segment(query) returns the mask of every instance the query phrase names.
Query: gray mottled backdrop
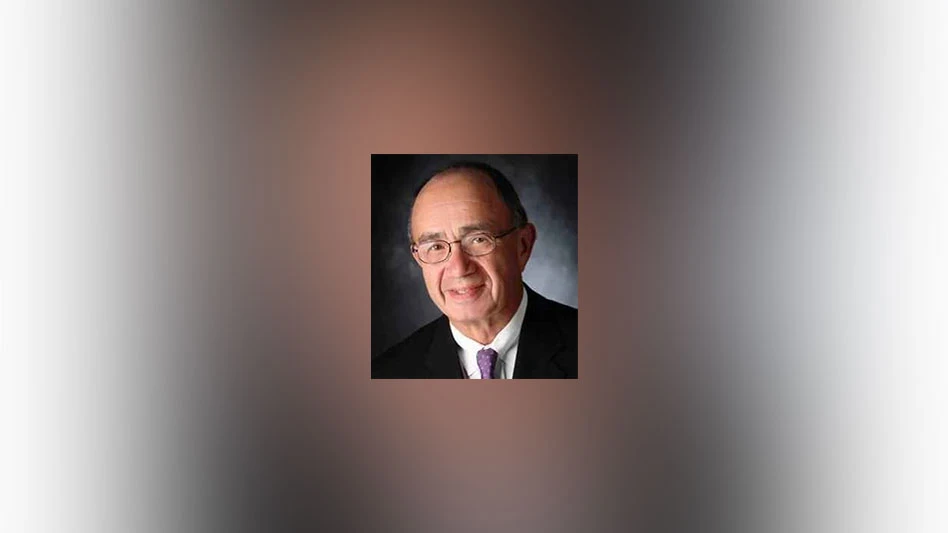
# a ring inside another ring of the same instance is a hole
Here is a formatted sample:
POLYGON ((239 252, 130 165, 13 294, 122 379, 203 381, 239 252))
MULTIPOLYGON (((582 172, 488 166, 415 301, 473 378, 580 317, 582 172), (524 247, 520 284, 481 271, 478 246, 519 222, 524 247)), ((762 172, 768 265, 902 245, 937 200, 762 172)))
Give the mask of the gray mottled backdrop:
POLYGON ((373 357, 441 314, 426 292, 421 271, 410 255, 407 227, 415 189, 434 171, 456 160, 472 160, 488 163, 504 173, 516 189, 531 221, 537 226, 538 236, 533 254, 524 273, 525 283, 548 298, 577 307, 577 187, 578 159, 576 155, 372 155, 372 292, 372 353, 373 357))

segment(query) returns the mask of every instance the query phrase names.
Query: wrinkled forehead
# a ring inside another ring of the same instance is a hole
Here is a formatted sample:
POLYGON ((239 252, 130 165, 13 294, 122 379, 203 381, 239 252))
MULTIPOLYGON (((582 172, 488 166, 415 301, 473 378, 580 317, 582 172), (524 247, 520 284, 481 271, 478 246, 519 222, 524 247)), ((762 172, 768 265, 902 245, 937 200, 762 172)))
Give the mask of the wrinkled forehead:
MULTIPOLYGON (((509 214, 497 190, 490 178, 476 171, 460 171, 439 175, 427 183, 417 196, 412 211, 412 224, 419 232, 428 229, 417 226, 421 224, 430 223, 437 225, 451 223, 454 218, 479 218, 504 224, 509 214)), ((459 220, 456 222, 471 222, 472 220, 459 220)))

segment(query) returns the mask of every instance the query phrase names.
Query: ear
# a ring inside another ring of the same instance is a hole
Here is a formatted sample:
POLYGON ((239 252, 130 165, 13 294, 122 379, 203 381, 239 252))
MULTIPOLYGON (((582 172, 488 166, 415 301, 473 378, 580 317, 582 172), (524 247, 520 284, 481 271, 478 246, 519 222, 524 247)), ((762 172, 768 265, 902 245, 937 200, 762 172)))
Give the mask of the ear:
POLYGON ((517 241, 517 254, 520 271, 523 272, 532 253, 533 247, 536 240, 537 232, 535 226, 531 223, 527 223, 524 227, 519 230, 519 235, 517 241))
POLYGON ((409 251, 412 257, 415 261, 417 265, 421 268, 423 267, 423 264, 420 260, 417 253, 415 253, 410 247, 409 251))

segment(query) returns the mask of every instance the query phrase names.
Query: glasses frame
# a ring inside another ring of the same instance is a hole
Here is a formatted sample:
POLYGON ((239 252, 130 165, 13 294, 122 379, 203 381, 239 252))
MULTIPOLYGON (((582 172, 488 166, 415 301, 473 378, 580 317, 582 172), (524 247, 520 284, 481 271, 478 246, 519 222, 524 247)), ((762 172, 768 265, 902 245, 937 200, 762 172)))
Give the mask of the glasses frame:
MULTIPOLYGON (((425 264, 432 265, 444 263, 450 259, 453 253, 453 245, 460 243, 463 239, 452 241, 447 241, 440 239, 426 241, 426 243, 443 243, 448 245, 448 253, 446 257, 440 261, 434 262, 428 262, 421 258, 418 247, 420 243, 411 243, 411 252, 416 255, 421 262, 425 264)), ((525 224, 514 226, 507 230, 498 234, 492 234, 488 232, 476 232, 483 233, 491 237, 494 242, 492 249, 484 254, 473 255, 468 253, 461 247, 462 252, 471 257, 479 257, 488 255, 496 250, 497 245, 496 240, 503 238, 517 230, 523 228, 525 224)))

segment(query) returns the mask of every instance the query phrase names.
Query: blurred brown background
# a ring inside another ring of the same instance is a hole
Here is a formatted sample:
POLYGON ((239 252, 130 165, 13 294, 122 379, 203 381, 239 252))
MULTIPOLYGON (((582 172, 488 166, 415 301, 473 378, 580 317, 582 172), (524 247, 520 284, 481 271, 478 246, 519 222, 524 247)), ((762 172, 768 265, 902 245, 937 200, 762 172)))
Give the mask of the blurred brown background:
POLYGON ((789 209, 812 209, 818 218, 820 205, 785 203, 810 184, 758 172, 761 161, 776 165, 796 138, 779 109, 784 95, 768 92, 764 58, 782 50, 756 46, 761 26, 780 29, 780 14, 722 4, 700 8, 567 6, 359 6, 281 7, 262 5, 201 14, 194 30, 213 39, 198 40, 192 97, 203 103, 200 117, 217 142, 205 152, 207 193, 200 205, 213 244, 196 253, 215 266, 208 378, 218 402, 212 412, 223 428, 220 511, 242 525, 390 531, 508 531, 752 530, 800 502, 777 503, 787 457, 768 454, 769 423, 792 427, 779 392, 797 378, 787 358, 758 356, 787 323, 804 333, 814 317, 786 304, 802 271, 780 269, 796 244, 779 237, 798 228, 782 218, 789 209), (373 383, 369 380, 370 324, 370 153, 557 153, 579 153, 580 286, 582 379, 572 384, 373 383), (782 272, 790 275, 781 286, 771 284, 782 272))
POLYGON ((0 267, 4 530, 54 532, 283 531, 654 531, 942 533, 946 530, 945 328, 948 297, 948 188, 945 153, 948 36, 946 2, 888 0, 767 3, 733 0, 653 5, 563 2, 446 4, 283 2, 32 2, 6 5, 0 23, 4 111, 0 267), (578 153, 579 272, 581 379, 568 383, 370 381, 370 158, 373 153, 578 153))

